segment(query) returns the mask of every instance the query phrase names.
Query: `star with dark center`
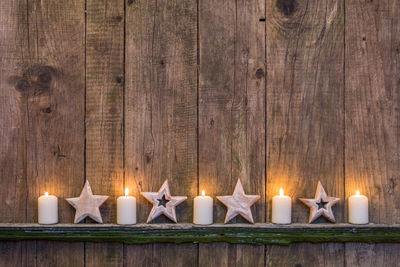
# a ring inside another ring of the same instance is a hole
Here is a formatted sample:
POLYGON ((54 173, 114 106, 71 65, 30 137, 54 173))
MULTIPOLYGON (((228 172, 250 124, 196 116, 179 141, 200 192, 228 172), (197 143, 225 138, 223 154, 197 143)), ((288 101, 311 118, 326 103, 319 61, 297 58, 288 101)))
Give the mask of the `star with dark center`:
POLYGON ((327 195, 322 185, 319 180, 317 187, 315 195, 316 196, 312 199, 300 198, 299 200, 303 202, 307 206, 310 208, 309 223, 313 222, 317 219, 322 216, 328 220, 332 222, 336 222, 332 209, 335 204, 339 202, 339 198, 327 196, 327 195))
POLYGON ((156 218, 162 214, 176 223, 177 222, 176 215, 176 206, 188 198, 185 196, 171 196, 169 187, 167 179, 158 192, 142 192, 141 195, 145 197, 147 200, 153 204, 153 206, 148 217, 147 222, 148 223, 156 218))

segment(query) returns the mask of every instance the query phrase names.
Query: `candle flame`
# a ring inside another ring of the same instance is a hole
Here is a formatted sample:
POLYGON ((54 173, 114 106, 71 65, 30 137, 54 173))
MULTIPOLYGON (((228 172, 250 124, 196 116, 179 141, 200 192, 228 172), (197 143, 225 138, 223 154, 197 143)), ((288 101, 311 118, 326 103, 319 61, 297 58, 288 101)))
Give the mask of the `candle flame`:
POLYGON ((284 194, 283 188, 280 188, 280 196, 283 196, 284 194))
POLYGON ((48 196, 48 192, 45 192, 45 196, 48 196))
POLYGON ((129 194, 129 188, 125 188, 125 196, 128 196, 129 194))
POLYGON ((356 195, 359 196, 360 195, 360 191, 358 190, 356 190, 356 195))
POLYGON ((202 196, 205 196, 205 190, 202 190, 202 196))

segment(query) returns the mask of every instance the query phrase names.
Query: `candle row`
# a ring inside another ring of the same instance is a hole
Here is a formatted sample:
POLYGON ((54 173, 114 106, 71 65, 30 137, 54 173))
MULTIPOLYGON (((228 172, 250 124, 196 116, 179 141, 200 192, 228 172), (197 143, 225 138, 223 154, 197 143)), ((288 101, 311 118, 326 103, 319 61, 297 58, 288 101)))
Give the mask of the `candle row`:
MULTIPOLYGON (((292 205, 292 201, 290 197, 285 195, 282 188, 280 190, 280 195, 274 196, 272 199, 272 223, 279 224, 291 224, 292 205)), ((56 196, 50 195, 46 191, 45 195, 39 197, 38 202, 38 220, 39 224, 54 224, 58 223, 58 200, 56 196)), ((129 196, 129 189, 125 188, 125 196, 122 196, 117 199, 117 224, 125 225, 136 224, 136 198, 132 196, 129 196)), ((357 189, 356 195, 350 196, 348 201, 349 209, 349 223, 356 224, 366 224, 369 222, 368 217, 368 198, 360 193, 357 189)), ((213 223, 213 199, 210 197, 205 195, 205 191, 202 189, 202 195, 194 198, 194 206, 193 223, 198 224, 205 225, 213 223)))

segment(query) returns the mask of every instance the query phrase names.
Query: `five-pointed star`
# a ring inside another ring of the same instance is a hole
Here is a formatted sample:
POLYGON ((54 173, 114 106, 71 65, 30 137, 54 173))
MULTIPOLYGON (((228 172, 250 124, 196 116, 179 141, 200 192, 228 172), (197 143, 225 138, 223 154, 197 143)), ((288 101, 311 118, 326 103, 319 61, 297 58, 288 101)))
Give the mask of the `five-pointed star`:
POLYGON ((332 222, 336 222, 334 215, 332 211, 332 206, 334 206, 338 201, 339 203, 340 198, 332 197, 328 197, 322 185, 319 180, 317 187, 314 199, 310 199, 300 198, 301 201, 310 208, 309 224, 310 223, 311 223, 321 216, 325 217, 327 219, 332 222), (318 207, 322 204, 324 204, 322 208, 318 207))
POLYGON ((75 218, 74 223, 78 223, 88 216, 98 223, 102 223, 102 218, 100 213, 99 208, 108 198, 108 196, 93 195, 91 188, 87 180, 79 197, 73 198, 68 198, 66 199, 76 210, 75 218))
POLYGON ((229 196, 217 196, 217 199, 223 203, 228 209, 224 223, 228 222, 235 217, 240 214, 244 218, 251 223, 254 223, 250 207, 261 197, 258 195, 246 195, 240 180, 239 178, 235 187, 233 195, 229 196))
POLYGON ((140 192, 147 200, 153 204, 152 209, 148 217, 147 222, 148 223, 162 214, 163 214, 174 222, 177 223, 176 214, 176 206, 188 198, 185 196, 171 196, 168 183, 168 180, 166 180, 159 190, 158 192, 140 192))

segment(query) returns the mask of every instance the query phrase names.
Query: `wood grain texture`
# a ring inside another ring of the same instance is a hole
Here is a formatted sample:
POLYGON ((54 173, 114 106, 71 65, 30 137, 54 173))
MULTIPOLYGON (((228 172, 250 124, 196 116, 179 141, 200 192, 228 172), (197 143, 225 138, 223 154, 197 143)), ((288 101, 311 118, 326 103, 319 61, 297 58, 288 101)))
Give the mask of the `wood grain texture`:
POLYGON ((300 243, 296 244, 292 244, 287 247, 284 247, 272 245, 267 247, 266 266, 270 267, 277 266, 296 266, 294 267, 305 266, 315 267, 324 266, 330 267, 343 266, 357 266, 355 265, 345 265, 343 249, 343 245, 335 243, 316 244, 306 243, 300 243))
POLYGON ((176 210, 177 206, 187 199, 187 196, 172 196, 170 192, 169 184, 167 179, 157 192, 141 192, 141 196, 147 199, 153 206, 150 212, 146 223, 149 223, 159 217, 163 215, 169 219, 173 222, 177 223, 176 210), (164 205, 160 203, 163 198, 166 202, 164 205))
MULTIPOLYGON (((28 25, 29 54, 30 58, 24 71, 21 75, 28 83, 26 108, 27 112, 27 146, 26 150, 27 158, 27 185, 28 189, 27 206, 27 221, 32 222, 37 222, 37 198, 46 191, 59 197, 59 222, 71 222, 73 215, 73 211, 63 199, 69 196, 79 189, 84 176, 84 40, 84 1, 80 0, 74 1, 28 1, 27 11, 28 25)), ((36 264, 41 265, 51 265, 58 260, 66 264, 84 263, 83 250, 83 243, 71 244, 58 243, 54 245, 50 242, 37 242, 35 250, 36 264), (70 259, 63 256, 70 255, 70 259)))
MULTIPOLYGON (((350 197, 358 189, 369 198, 369 207, 370 221, 376 223, 398 223, 400 219, 400 191, 399 187, 400 179, 400 78, 400 5, 398 1, 391 0, 387 1, 346 1, 346 64, 345 69, 346 81, 345 85, 346 139, 345 147, 346 181, 346 197, 350 197)), ((378 266, 382 265, 393 266, 399 266, 398 255, 398 245, 381 244, 377 245, 366 245, 354 243, 346 245, 346 260, 351 265, 378 266)))
POLYGON ((399 65, 400 57, 400 2, 394 1, 378 1, 374 2, 352 1, 346 5, 346 89, 345 94, 346 103, 345 107, 346 115, 346 197, 353 195, 357 188, 369 198, 370 210, 370 221, 376 223, 396 223, 400 221, 400 163, 400 114, 399 110, 400 100, 400 69, 399 65))
MULTIPOLYGON (((138 194, 142 191, 156 191, 168 177, 173 195, 186 195, 190 198, 178 207, 178 222, 192 222, 192 199, 202 188, 211 196, 231 194, 238 178, 242 179, 246 194, 260 194, 262 198, 252 208, 255 222, 270 221, 270 200, 282 186, 294 200, 293 221, 305 223, 308 209, 297 201, 298 197, 312 198, 318 179, 323 183, 328 195, 343 199, 334 210, 338 223, 347 221, 344 197, 351 196, 358 187, 370 200, 370 220, 375 223, 399 223, 400 123, 399 106, 400 8, 397 0, 371 1, 266 0, 239 0, 148 0, 61 0, 1 0, 0 5, 0 193, 1 208, 0 222, 35 222, 37 215, 37 197, 46 190, 59 196, 60 222, 72 222, 74 211, 62 198, 80 195, 85 176, 92 184, 94 194, 113 195, 102 209, 104 222, 115 223, 115 198, 123 193, 124 186, 129 187, 138 201, 138 222, 144 222, 151 206, 138 194), (83 150, 86 137, 86 156, 83 150)), ((397 265, 398 244, 293 244, 285 247, 224 244, 140 245, 124 245, 117 243, 86 243, 86 254, 83 243, 70 244, 47 241, 0 242, 0 265, 118 266, 229 266, 318 266, 397 265)), ((227 210, 215 200, 215 222, 222 222, 227 210)), ((160 217, 155 223, 170 222, 160 217)))
POLYGON ((367 267, 382 266, 400 266, 400 262, 398 260, 398 253, 400 248, 400 244, 391 244, 387 243, 377 244, 367 244, 353 243, 349 243, 345 245, 346 250, 345 252, 346 266, 363 266, 367 267))
MULTIPOLYGON (((86 27, 86 179, 91 183, 93 194, 102 195, 108 195, 109 199, 100 208, 104 222, 116 222, 116 198, 124 193, 123 150, 123 95, 124 73, 124 0, 118 0, 109 1, 103 0, 87 0, 86 5, 87 12, 86 27)), ((116 243, 87 243, 85 252, 86 266, 123 266, 123 245, 116 243)))
MULTIPOLYGON (((27 177, 26 172, 27 158, 26 149, 28 120, 27 103, 27 81, 20 77, 29 62, 28 19, 26 15, 27 9, 27 1, 4 0, 0 2, 0 117, 0 199, 1 205, 0 222, 27 222, 27 177)), ((29 258, 35 258, 35 241, 27 242, 0 242, 0 266, 26 266, 29 258)))
MULTIPOLYGON (((343 161, 343 61, 344 57, 343 44, 344 39, 343 22, 343 5, 341 1, 325 2, 292 2, 293 7, 283 0, 269 0, 268 4, 267 39, 267 155, 267 194, 270 202, 273 195, 278 195, 280 186, 294 200, 292 222, 306 222, 308 215, 307 208, 296 198, 300 197, 309 198, 314 196, 317 183, 320 179, 328 195, 343 198, 344 192, 343 161)), ((338 222, 343 222, 343 200, 333 209, 338 222)))
POLYGON ((233 244, 254 244, 287 245, 300 242, 321 243, 331 242, 342 243, 355 242, 366 243, 400 243, 400 225, 380 225, 374 224, 362 225, 340 224, 294 224, 285 226, 272 224, 250 224, 246 223, 238 224, 215 224, 206 226, 190 224, 160 223, 162 224, 139 224, 127 226, 123 226, 112 224, 61 224, 45 226, 36 224, 0 224, 0 241, 41 240, 79 242, 83 241, 92 242, 120 242, 126 244, 172 243, 176 244, 187 243, 208 243, 223 242, 233 244))
POLYGON ((26 160, 27 101, 26 93, 27 87, 26 79, 19 79, 19 75, 23 72, 27 61, 29 61, 28 46, 28 31, 26 13, 27 7, 25 1, 18 1, 9 0, 0 2, 0 43, 0 53, 1 57, 0 66, 0 120, 1 124, 0 131, 0 199, 2 206, 0 216, 0 221, 5 222, 26 222, 26 197, 27 193, 26 160))
POLYGON ((315 196, 314 198, 300 198, 298 199, 310 209, 310 213, 308 223, 311 223, 317 220, 318 218, 323 217, 327 220, 331 222, 335 223, 336 221, 335 217, 332 211, 333 206, 340 201, 340 198, 332 197, 327 195, 320 181, 318 181, 315 196), (318 207, 322 204, 324 204, 322 208, 318 207))
POLYGON ((96 195, 93 194, 88 180, 87 179, 80 195, 78 197, 70 198, 66 198, 66 200, 75 210, 75 214, 74 223, 76 224, 82 221, 86 218, 89 218, 98 223, 103 223, 102 217, 99 209, 102 204, 108 199, 108 196, 96 195))
MULTIPOLYGON (((133 192, 138 198, 138 222, 145 221, 152 206, 138 193, 158 191, 165 179, 168 179, 171 194, 177 196, 185 196, 189 198, 176 208, 178 222, 192 222, 192 202, 197 193, 197 137, 196 133, 197 119, 197 7, 196 1, 178 0, 171 1, 159 0, 140 0, 138 1, 127 1, 126 12, 126 82, 125 105, 125 161, 126 185, 134 188, 133 192)), ((197 265, 197 244, 174 246, 163 244, 154 244, 152 251, 148 247, 136 246, 126 246, 126 261, 130 263, 150 258, 154 266, 197 265), (131 253, 139 249, 142 253, 131 253)), ((154 223, 171 222, 161 215, 154 223)))
POLYGON ((254 204, 256 202, 260 199, 260 195, 249 195, 245 193, 242 185, 240 179, 238 179, 234 191, 232 195, 220 196, 216 196, 217 200, 218 200, 225 205, 227 209, 226 216, 224 222, 226 224, 234 218, 240 217, 244 219, 250 223, 255 223, 252 215, 251 208, 254 204))
POLYGON ((14 266, 19 267, 30 266, 35 265, 36 261, 36 255, 35 251, 36 247, 36 241, 22 241, 17 242, 13 241, 5 241, 7 242, 2 241, 0 244, 0 266, 14 266))
POLYGON ((62 199, 81 190, 84 172, 84 45, 84 15, 76 15, 84 10, 84 0, 62 1, 55 3, 51 1, 30 1, 28 8, 29 32, 31 63, 22 75, 29 84, 27 105, 28 115, 27 144, 27 168, 29 195, 27 216, 29 222, 37 222, 37 198, 46 191, 59 197, 59 222, 71 222, 74 214, 72 208, 62 199))
MULTIPOLYGON (((73 244, 64 242, 44 241, 37 241, 36 246, 36 258, 33 260, 37 261, 35 266, 62 266, 75 267, 84 266, 85 262, 84 255, 83 243, 79 243, 73 244)), ((29 262, 26 266, 31 266, 34 264, 29 262)))
MULTIPOLYGON (((267 195, 269 204, 273 195, 277 195, 281 186, 293 200, 292 222, 307 222, 308 209, 297 200, 299 197, 308 198, 313 197, 319 179, 324 186, 328 195, 343 198, 344 194, 343 150, 343 129, 344 121, 343 106, 344 20, 344 1, 303 1, 267 0, 267 97, 266 101, 267 113, 267 195)), ((297 262, 305 266, 317 266, 321 263, 331 266, 343 265, 343 244, 320 245, 296 244, 289 248, 273 247, 267 249, 267 266, 283 266, 297 262)), ((344 205, 342 200, 332 208, 338 223, 343 221, 344 205)), ((268 206, 268 221, 272 210, 268 206)))
MULTIPOLYGON (((211 196, 231 194, 238 178, 241 179, 246 193, 262 196, 252 209, 255 222, 264 222, 265 214, 265 78, 265 23, 259 20, 265 16, 265 1, 215 1, 199 1, 199 49, 200 54, 199 87, 199 190, 204 189, 211 196)), ((199 244, 199 266, 230 266, 238 264, 241 255, 246 254, 248 265, 258 266, 260 262, 260 255, 264 255, 264 247, 235 246, 224 244, 199 244)), ((224 222, 226 208, 215 201, 214 222, 224 222)), ((232 222, 243 222, 242 218, 237 218, 232 222)))

